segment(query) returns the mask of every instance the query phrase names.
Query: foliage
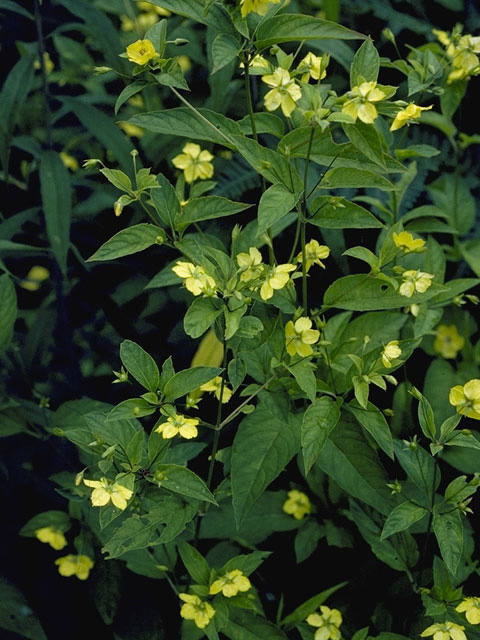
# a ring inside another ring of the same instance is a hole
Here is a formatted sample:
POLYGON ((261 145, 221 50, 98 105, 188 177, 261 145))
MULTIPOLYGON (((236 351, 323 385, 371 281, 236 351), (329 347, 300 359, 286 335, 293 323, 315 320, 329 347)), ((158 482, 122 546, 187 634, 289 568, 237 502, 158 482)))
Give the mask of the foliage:
MULTIPOLYGON (((3 374, 0 436, 26 454, 4 464, 28 470, 31 502, 15 530, 34 555, 47 542, 53 582, 72 577, 85 583, 82 598, 93 604, 116 638, 281 638, 371 640, 433 635, 435 640, 478 638, 480 599, 473 591, 476 529, 470 506, 479 485, 480 351, 475 311, 480 272, 475 155, 479 138, 464 127, 463 111, 480 71, 480 39, 459 24, 451 31, 430 28, 416 6, 401 23, 399 2, 365 2, 354 21, 357 3, 265 0, 154 0, 137 4, 98 0, 34 1, 29 9, 15 2, 0 2, 0 13, 24 25, 31 38, 15 42, 16 56, 0 93, 0 174, 8 197, 0 224, 0 355, 3 374), (161 612, 147 600, 140 613, 122 594, 123 584, 168 604, 161 612), (386 28, 374 41, 363 33, 372 15, 386 28), (363 573, 381 585, 370 595, 360 577, 363 573), (312 565, 321 576, 311 589, 312 565), (401 24, 416 36, 410 45, 401 24)), ((1 583, 0 627, 27 638, 45 638, 42 608, 34 613, 10 571, 1 583)), ((443 0, 435 4, 460 12, 463 3, 443 0)))

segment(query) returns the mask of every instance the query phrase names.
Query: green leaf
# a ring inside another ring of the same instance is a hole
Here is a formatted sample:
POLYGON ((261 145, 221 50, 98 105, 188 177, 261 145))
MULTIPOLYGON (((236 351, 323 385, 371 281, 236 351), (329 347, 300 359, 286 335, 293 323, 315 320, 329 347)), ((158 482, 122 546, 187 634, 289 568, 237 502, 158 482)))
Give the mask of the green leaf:
POLYGON ((305 474, 309 473, 327 439, 337 424, 340 417, 340 401, 335 402, 331 397, 323 396, 317 400, 314 404, 310 405, 304 413, 302 418, 301 437, 302 453, 304 464, 305 474))
POLYGON ((287 640, 287 636, 275 625, 271 622, 249 611, 235 607, 229 608, 229 619, 226 627, 222 628, 222 632, 231 640, 287 640))
POLYGON ((293 193, 281 184, 274 184, 267 189, 261 196, 258 209, 258 222, 257 237, 267 231, 271 226, 282 218, 293 209, 301 196, 301 192, 293 193))
POLYGON ((2 311, 0 315, 0 355, 3 353, 10 343, 13 336, 14 326, 17 315, 17 298, 14 284, 11 279, 7 274, 0 275, 0 299, 2 302, 2 311))
POLYGON ((338 168, 331 169, 326 172, 322 181, 318 187, 324 189, 349 188, 377 188, 386 191, 393 191, 397 188, 394 184, 385 178, 371 171, 360 169, 338 167, 338 168))
POLYGON ((5 10, 14 12, 19 14, 32 20, 34 20, 34 16, 25 9, 20 6, 15 2, 11 0, 0 0, 0 10, 5 10))
POLYGON ((427 399, 423 395, 419 401, 418 408, 418 417, 420 426, 425 436, 431 440, 435 440, 436 432, 435 418, 432 407, 427 399))
POLYGON ((187 311, 184 318, 184 329, 186 334, 193 338, 198 338, 204 334, 211 326, 215 320, 222 312, 222 308, 217 308, 214 302, 211 298, 205 298, 201 297, 194 300, 187 311))
POLYGON ((301 391, 303 391, 311 402, 315 401, 317 387, 315 374, 313 365, 307 360, 302 360, 287 366, 288 371, 292 373, 301 391))
POLYGON ((388 479, 376 453, 366 441, 360 429, 355 423, 342 419, 340 426, 332 431, 319 454, 316 464, 320 469, 330 476, 339 484, 341 488, 352 496, 365 502, 384 514, 391 513, 391 500, 390 493, 386 485, 388 479))
MULTIPOLYGON (((284 136, 284 124, 281 118, 272 113, 264 112, 254 113, 255 126, 257 134, 268 133, 280 138, 284 136)), ((245 135, 253 135, 250 115, 248 115, 237 122, 245 135)))
POLYGON ((32 640, 48 640, 44 632, 36 615, 29 606, 26 600, 20 591, 3 577, 0 577, 0 628, 11 631, 25 639, 32 640))
POLYGON ((300 563, 309 558, 317 548, 319 540, 325 536, 325 527, 320 525, 315 520, 307 519, 299 529, 295 537, 294 546, 295 554, 297 563, 300 563))
POLYGON ((267 558, 271 555, 271 552, 265 551, 255 551, 246 555, 244 554, 233 557, 217 572, 221 575, 229 571, 236 569, 240 570, 247 576, 253 573, 263 562, 267 558))
POLYGON ((152 0, 152 4, 156 5, 169 10, 176 14, 191 18, 196 22, 207 25, 216 31, 226 32, 230 32, 234 35, 236 35, 227 12, 221 7, 214 3, 209 2, 208 11, 206 10, 207 4, 204 0, 152 0))
POLYGON ((205 196, 207 197, 194 198, 188 201, 181 212, 176 218, 176 228, 183 228, 186 224, 196 222, 230 216, 250 208, 253 205, 243 203, 235 202, 219 196, 205 196))
POLYGON ((179 372, 172 376, 166 383, 164 389, 164 393, 168 402, 171 402, 187 394, 213 379, 222 372, 222 368, 213 367, 199 366, 184 370, 179 372))
POLYGON ((408 529, 411 525, 420 520, 428 513, 427 509, 407 501, 405 501, 393 509, 386 521, 381 534, 381 539, 383 540, 394 534, 408 529))
POLYGON ((69 174, 59 155, 53 151, 44 151, 41 156, 39 169, 42 204, 45 218, 47 233, 51 247, 61 271, 65 276, 67 265, 67 257, 69 249, 70 222, 71 218, 71 190, 69 174))
POLYGON ((401 308, 414 303, 422 303, 439 294, 443 289, 438 285, 432 284, 426 292, 413 294, 410 298, 398 294, 391 285, 383 280, 377 279, 368 275, 357 274, 340 278, 329 287, 325 293, 324 300, 324 306, 348 310, 361 311, 379 310, 401 308))
POLYGON ((272 17, 261 22, 256 32, 256 41, 253 45, 258 49, 263 49, 279 43, 305 40, 334 39, 342 40, 361 39, 365 39, 364 35, 346 28, 336 23, 305 15, 289 14, 285 14, 272 17))
POLYGON ((475 220, 475 202, 465 179, 456 174, 448 174, 439 178, 429 185, 427 189, 433 200, 434 204, 446 214, 451 225, 462 235, 469 232, 475 220))
POLYGON ((150 391, 154 392, 158 389, 160 377, 158 367, 153 358, 136 343, 129 340, 124 340, 120 346, 120 356, 122 363, 130 374, 145 388, 150 391))
POLYGON ((463 525, 460 513, 457 509, 448 513, 444 514, 439 513, 438 511, 434 512, 433 523, 433 528, 440 550, 443 559, 447 567, 453 576, 456 576, 457 568, 463 553, 463 525))
POLYGON ((314 612, 332 595, 337 591, 347 585, 347 582, 342 582, 321 592, 310 598, 298 607, 290 614, 282 620, 281 625, 289 627, 298 622, 304 621, 310 614, 314 612))
POLYGON ((185 505, 176 497, 168 495, 159 497, 148 513, 140 515, 134 514, 126 519, 115 529, 102 549, 104 553, 108 554, 107 559, 116 558, 131 550, 142 549, 171 541, 177 537, 185 528, 186 524, 194 517, 197 511, 196 505, 185 505))
POLYGON ((384 226, 378 219, 365 208, 342 197, 330 196, 320 196, 313 200, 310 207, 313 217, 306 220, 310 223, 323 228, 380 228, 384 226))
POLYGON ((240 45, 238 40, 229 35, 224 33, 219 33, 212 42, 211 49, 213 65, 211 72, 212 76, 214 74, 232 61, 236 57, 240 50, 240 45))
POLYGON ((448 119, 451 120, 456 111, 460 105, 465 94, 467 86, 467 80, 460 81, 456 81, 452 83, 446 84, 442 87, 443 91, 440 97, 440 106, 442 114, 448 119))
POLYGON ((175 229, 175 219, 181 211, 181 208, 179 200, 175 190, 168 180, 161 174, 156 177, 160 188, 151 189, 151 199, 159 218, 163 223, 172 229, 175 229))
POLYGON ((395 440, 394 444, 395 454, 398 461, 411 481, 424 491, 427 496, 431 496, 433 488, 437 488, 440 481, 440 473, 435 471, 435 463, 433 457, 428 454, 423 448, 417 445, 412 448, 408 446, 402 441, 395 440))
POLYGON ((382 412, 376 406, 369 402, 366 409, 356 405, 352 402, 346 406, 353 414, 359 423, 374 439, 383 451, 393 460, 394 458, 393 442, 389 426, 382 412))
POLYGON ((241 358, 238 357, 231 360, 228 365, 228 376, 234 392, 236 391, 245 378, 247 373, 247 369, 245 361, 241 358))
POLYGON ((255 411, 242 420, 239 426, 233 443, 232 454, 232 482, 233 504, 236 523, 239 526, 252 506, 268 486, 285 467, 300 448, 300 416, 292 414, 287 398, 283 395, 262 392, 259 396, 259 403, 255 411))
POLYGON ((115 103, 114 112, 117 116, 119 110, 123 104, 129 100, 132 96, 138 93, 148 85, 143 81, 135 81, 124 88, 119 95, 115 103))
MULTIPOLYGON (((93 138, 104 148, 109 150, 124 172, 130 175, 132 172, 131 152, 134 148, 131 142, 123 133, 112 121, 111 117, 95 107, 82 101, 80 98, 62 97, 61 100, 65 107, 75 115, 81 123, 90 133, 93 138)), ((139 159, 137 157, 137 167, 139 163, 139 159)))
POLYGON ((236 148, 231 135, 243 135, 239 126, 235 121, 208 109, 198 109, 199 113, 212 125, 209 126, 193 112, 185 107, 176 108, 136 115, 129 119, 129 122, 154 132, 212 142, 232 149, 236 148))
POLYGON ((32 55, 26 55, 19 60, 13 67, 4 82, 3 87, 0 93, 0 145, 1 161, 5 175, 8 175, 8 170, 11 139, 15 125, 20 112, 20 107, 24 104, 32 86, 35 71, 33 64, 35 57, 32 55))
POLYGON ((184 565, 194 582, 200 585, 208 586, 210 578, 210 568, 204 557, 200 553, 199 551, 185 541, 180 541, 178 544, 178 550, 184 565))
POLYGON ((130 178, 122 171, 114 169, 101 168, 100 171, 107 179, 113 185, 120 190, 131 194, 132 188, 132 184, 130 178))
POLYGON ((145 445, 146 443, 146 433, 142 430, 137 431, 128 444, 125 451, 128 460, 132 466, 139 465, 142 461, 143 456, 146 449, 145 445))
MULTIPOLYGON (((380 136, 374 126, 359 122, 352 124, 343 123, 343 128, 345 133, 353 145, 357 149, 373 162, 386 170, 385 156, 380 136)), ((366 41, 366 43, 371 41, 366 41)))
POLYGON ((179 494, 217 505, 217 502, 201 478, 184 466, 173 464, 161 464, 155 466, 155 474, 162 474, 163 478, 154 482, 164 488, 179 494))
POLYGON ((142 251, 149 247, 160 243, 165 240, 165 234, 160 228, 154 225, 146 223, 142 223, 122 230, 117 233, 100 247, 86 262, 111 260, 142 251))
POLYGON ((30 537, 35 537, 35 532, 41 528, 50 526, 64 533, 69 530, 71 525, 69 515, 62 511, 54 510, 50 510, 38 514, 33 517, 23 526, 19 532, 19 535, 30 537))
POLYGON ((460 248, 463 256, 465 260, 468 264, 476 276, 480 277, 480 239, 472 239, 460 244, 460 248))
POLYGON ((110 421, 125 420, 143 417, 151 415, 155 412, 156 408, 142 398, 131 398, 120 403, 113 408, 108 415, 107 420, 110 421))
POLYGON ((366 39, 356 53, 350 70, 350 84, 351 88, 359 85, 363 82, 377 81, 379 72, 380 62, 379 55, 371 39, 366 39))

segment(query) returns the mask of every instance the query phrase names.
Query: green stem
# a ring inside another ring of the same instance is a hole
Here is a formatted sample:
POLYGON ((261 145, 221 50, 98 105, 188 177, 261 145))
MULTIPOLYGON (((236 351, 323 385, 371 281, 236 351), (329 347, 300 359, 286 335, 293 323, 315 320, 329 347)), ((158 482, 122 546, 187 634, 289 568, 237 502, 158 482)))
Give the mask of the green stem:
POLYGON ((302 252, 302 304, 305 312, 308 316, 308 299, 307 276, 306 245, 306 227, 307 205, 307 192, 308 172, 311 152, 315 130, 312 125, 310 132, 304 170, 304 182, 303 205, 301 212, 300 225, 302 252))
POLYGON ((247 397, 247 399, 243 402, 217 426, 219 431, 238 415, 246 404, 247 404, 254 398, 264 389, 268 386, 268 384, 276 377, 273 374, 269 379, 264 382, 254 393, 247 397))
MULTIPOLYGON (((44 58, 45 51, 42 27, 42 19, 38 0, 34 0, 34 11, 39 57, 40 68, 42 79, 42 88, 44 107, 44 115, 46 135, 46 142, 48 149, 52 148, 51 123, 50 98, 48 87, 47 77, 44 58)), ((8 180, 8 175, 6 177, 8 180)))

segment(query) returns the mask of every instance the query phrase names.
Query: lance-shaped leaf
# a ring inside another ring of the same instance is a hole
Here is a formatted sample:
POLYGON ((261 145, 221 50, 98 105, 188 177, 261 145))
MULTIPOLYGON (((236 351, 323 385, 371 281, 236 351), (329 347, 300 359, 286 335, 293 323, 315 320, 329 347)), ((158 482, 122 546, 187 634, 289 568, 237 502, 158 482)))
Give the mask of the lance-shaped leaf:
POLYGON ((306 40, 335 39, 342 40, 363 39, 366 37, 359 32, 353 31, 338 24, 310 16, 293 14, 281 14, 273 17, 262 22, 257 30, 255 46, 257 49, 269 47, 279 43, 306 40))
POLYGON ((252 506, 298 451, 300 446, 301 415, 293 414, 289 406, 288 399, 283 395, 263 392, 256 410, 245 418, 239 425, 232 448, 232 488, 235 519, 238 527, 252 506))
POLYGON ((179 215, 177 215, 175 222, 177 228, 182 228, 185 224, 229 216, 241 212, 251 207, 253 205, 232 201, 224 197, 216 196, 205 196, 207 197, 194 198, 188 201, 179 215))
POLYGON ((129 340, 124 340, 120 346, 120 357, 124 366, 131 375, 144 387, 148 390, 154 392, 158 389, 160 377, 158 367, 153 359, 144 349, 134 342, 129 340))
POLYGON ((40 160, 40 167, 39 171, 42 202, 46 225, 47 233, 51 247, 62 273, 66 274, 67 256, 69 249, 69 243, 71 212, 71 190, 69 174, 60 157, 56 152, 50 150, 42 153, 40 160))
POLYGON ((178 548, 179 552, 184 565, 193 581, 197 584, 204 585, 208 585, 210 577, 210 568, 204 557, 200 553, 199 551, 185 541, 179 541, 178 548))
POLYGON ((299 192, 293 193, 281 184, 274 184, 263 193, 260 199, 258 211, 258 222, 257 237, 265 232, 275 223, 283 218, 286 214, 290 212, 299 200, 301 193, 299 192))
POLYGON ((360 169, 339 167, 328 170, 319 186, 323 189, 350 188, 377 188, 384 191, 391 191, 396 189, 394 184, 382 176, 371 171, 360 169))
POLYGON ((376 217, 363 207, 344 198, 336 196, 321 196, 314 199, 310 206, 313 217, 306 220, 311 224, 325 228, 381 228, 383 225, 376 217))
POLYGON ((0 298, 1 302, 0 325, 0 354, 8 347, 13 335, 14 326, 17 315, 17 299, 14 285, 11 279, 7 274, 0 275, 0 298))
POLYGON ((174 401, 213 379, 221 373, 222 369, 215 367, 198 366, 185 370, 181 371, 172 376, 166 383, 163 390, 168 402, 174 401))
POLYGON ((136 253, 156 244, 161 244, 165 239, 165 234, 162 229, 154 225, 146 223, 143 223, 121 230, 106 242, 87 260, 87 262, 111 260, 136 253))
POLYGON ((340 417, 340 403, 335 401, 329 397, 325 396, 320 398, 313 404, 309 406, 303 415, 301 431, 301 435, 302 453, 304 462, 305 472, 307 475, 315 462, 328 437, 335 427, 340 417))
POLYGON ((408 529, 411 525, 423 518, 428 512, 425 508, 407 501, 405 501, 393 509, 393 510, 389 515, 384 525, 381 535, 381 540, 385 539, 394 534, 408 529))
POLYGON ((353 414, 363 428, 371 435, 386 454, 392 459, 394 458, 393 442, 389 426, 383 414, 374 404, 368 403, 366 409, 359 406, 355 402, 351 402, 347 407, 353 414))
POLYGON ((444 514, 437 512, 434 513, 433 522, 433 528, 440 550, 443 559, 450 572, 455 576, 459 562, 462 556, 463 550, 463 524, 459 510, 455 510, 444 514))
POLYGON ((354 57, 350 72, 350 84, 352 88, 364 82, 377 81, 379 71, 380 63, 379 55, 371 39, 367 39, 357 51, 354 57))
POLYGON ((175 464, 160 464, 155 466, 155 476, 154 483, 164 488, 188 497, 211 503, 217 505, 216 501, 204 482, 200 477, 186 467, 175 464))
POLYGON ((205 298, 199 297, 194 300, 187 311, 184 318, 184 329, 186 334, 193 338, 198 338, 204 334, 211 326, 215 320, 222 312, 222 307, 218 308, 214 301, 210 298, 205 298))

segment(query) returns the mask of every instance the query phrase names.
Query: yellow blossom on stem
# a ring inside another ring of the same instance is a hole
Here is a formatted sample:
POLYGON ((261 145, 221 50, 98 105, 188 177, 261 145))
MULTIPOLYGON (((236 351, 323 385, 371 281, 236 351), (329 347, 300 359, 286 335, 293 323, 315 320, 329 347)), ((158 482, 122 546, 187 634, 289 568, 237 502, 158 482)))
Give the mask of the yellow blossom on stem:
POLYGON ((303 519, 303 517, 311 512, 311 504, 307 495, 301 491, 295 490, 288 491, 288 499, 284 503, 282 508, 284 512, 298 520, 303 519))
POLYGON ((56 550, 61 550, 68 544, 62 531, 59 530, 52 526, 49 526, 40 528, 35 531, 35 535, 38 540, 44 543, 48 543, 52 548, 56 550))
POLYGON ((457 354, 463 347, 465 343, 465 339, 459 334, 456 325, 445 325, 441 324, 436 331, 436 337, 433 346, 434 350, 441 354, 444 358, 451 359, 456 358, 457 354))
POLYGON ((434 640, 458 640, 468 640, 464 632, 465 627, 449 621, 446 621, 441 623, 436 623, 426 628, 420 635, 422 637, 426 637, 432 635, 434 640))
POLYGON ((133 43, 126 48, 127 57, 129 61, 140 65, 144 65, 152 59, 157 56, 153 43, 147 39, 139 40, 133 43))
POLYGON ((176 414, 173 416, 169 416, 165 422, 158 426, 155 430, 158 433, 162 434, 164 439, 170 439, 178 435, 186 439, 192 439, 198 435, 197 425, 200 423, 199 419, 195 418, 188 418, 181 414, 174 413, 176 414))
POLYGON ((281 0, 241 0, 240 4, 241 10, 241 14, 244 19, 248 13, 254 12, 262 16, 266 14, 269 8, 270 4, 278 4, 281 0))
POLYGON ((389 368, 392 366, 391 361, 401 356, 402 350, 398 345, 399 341, 395 340, 387 343, 382 352, 381 357, 382 363, 384 367, 389 368))
POLYGON ((480 597, 466 597, 455 609, 457 612, 464 613, 468 622, 473 625, 480 624, 480 597))
POLYGON ((456 407, 457 413, 475 419, 480 420, 480 379, 472 379, 462 386, 460 385, 455 386, 450 389, 449 398, 449 403, 456 407))
POLYGON ((222 376, 217 376, 212 380, 200 386, 200 390, 213 393, 218 400, 220 400, 220 395, 222 392, 222 403, 227 403, 230 399, 233 393, 231 389, 224 383, 222 391, 222 376))
POLYGON ((306 317, 301 317, 294 322, 289 320, 285 327, 285 332, 286 350, 293 357, 296 353, 302 357, 310 356, 313 352, 311 345, 316 343, 319 339, 320 335, 320 331, 311 329, 312 325, 312 321, 306 317))
MULTIPOLYGON (((324 245, 320 245, 317 240, 313 239, 305 244, 306 271, 308 271, 313 264, 317 264, 323 268, 325 268, 324 264, 321 260, 326 258, 330 255, 330 250, 328 246, 324 245)), ((303 255, 301 251, 297 256, 296 259, 297 262, 302 263, 303 259, 303 255)))
POLYGON ((176 275, 184 279, 185 288, 196 296, 201 294, 214 295, 216 287, 215 281, 211 276, 207 275, 202 267, 194 265, 193 263, 178 261, 172 269, 176 275))
POLYGON ((318 628, 315 633, 314 640, 339 640, 341 637, 341 633, 339 629, 342 623, 342 617, 340 611, 336 609, 331 609, 323 604, 320 608, 321 613, 312 613, 306 618, 306 622, 310 625, 318 628))
POLYGON ((41 283, 49 278, 50 274, 49 270, 44 267, 39 265, 34 265, 29 271, 25 279, 20 281, 19 285, 24 289, 30 291, 37 291, 41 287, 41 283))
POLYGON ((317 56, 310 51, 302 60, 298 66, 299 70, 307 69, 300 79, 304 82, 308 82, 311 77, 314 80, 323 80, 326 76, 326 72, 324 60, 322 56, 317 56))
POLYGON ((93 506, 97 507, 104 506, 111 501, 114 506, 122 510, 126 509, 128 500, 132 497, 133 491, 116 482, 110 482, 103 476, 99 481, 83 479, 85 485, 94 489, 90 498, 93 506))
POLYGON ((354 86, 347 95, 350 99, 346 101, 342 108, 342 113, 350 116, 355 122, 358 118, 363 122, 367 124, 373 123, 378 114, 376 108, 373 103, 383 100, 386 96, 384 91, 376 87, 376 81, 362 82, 359 86, 354 86))
POLYGON ((423 107, 410 103, 407 107, 397 112, 397 113, 390 127, 390 131, 394 131, 399 129, 406 124, 419 118, 423 110, 428 110, 432 109, 433 105, 427 107, 423 107))
POLYGON ((290 76, 289 72, 285 69, 279 67, 271 74, 262 76, 262 81, 272 88, 265 96, 264 100, 265 106, 268 111, 274 111, 280 107, 285 117, 289 118, 296 106, 296 102, 301 98, 302 93, 300 88, 290 76))
POLYGON ((414 238, 408 231, 403 231, 399 233, 393 232, 393 241, 396 247, 400 249, 405 253, 417 252, 417 253, 422 251, 426 242, 420 238, 414 238))
POLYGON ((191 183, 198 179, 208 179, 212 177, 214 170, 211 160, 213 160, 213 155, 207 150, 202 150, 200 145, 189 142, 182 148, 182 153, 173 158, 172 162, 175 167, 183 170, 186 183, 191 183))
POLYGON ((456 43, 451 42, 447 49, 447 54, 451 57, 454 70, 450 72, 447 81, 448 84, 480 73, 480 64, 478 56, 480 52, 480 37, 476 37, 466 34, 460 38, 456 43))
POLYGON ((248 282, 259 277, 263 271, 262 256, 259 250, 254 247, 250 247, 248 253, 243 252, 236 255, 236 259, 241 271, 240 280, 244 282, 248 282))
POLYGON ((69 555, 59 558, 54 562, 58 567, 59 574, 65 577, 69 577, 75 575, 79 580, 87 580, 90 570, 93 568, 94 564, 93 560, 89 557, 83 554, 77 555, 69 554, 69 555))
POLYGON ((209 590, 209 594, 215 595, 221 592, 226 597, 233 597, 239 592, 245 592, 251 589, 251 584, 248 578, 243 573, 241 570, 236 569, 226 573, 226 574, 213 582, 209 590))
POLYGON ((410 298, 415 292, 423 293, 431 286, 431 281, 435 276, 431 274, 417 270, 407 270, 402 273, 402 279, 405 281, 400 285, 399 294, 410 298))
POLYGON ((295 265, 287 263, 271 268, 267 278, 261 287, 260 295, 263 300, 269 300, 273 295, 275 290, 279 290, 286 286, 290 278, 289 273, 296 269, 295 265))
POLYGON ((215 610, 210 603, 201 600, 197 595, 182 593, 178 595, 184 603, 181 608, 180 613, 181 617, 187 620, 193 620, 196 626, 201 629, 206 627, 215 614, 215 610))

